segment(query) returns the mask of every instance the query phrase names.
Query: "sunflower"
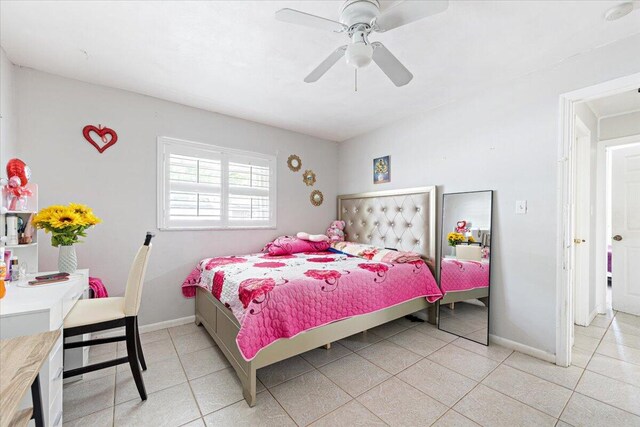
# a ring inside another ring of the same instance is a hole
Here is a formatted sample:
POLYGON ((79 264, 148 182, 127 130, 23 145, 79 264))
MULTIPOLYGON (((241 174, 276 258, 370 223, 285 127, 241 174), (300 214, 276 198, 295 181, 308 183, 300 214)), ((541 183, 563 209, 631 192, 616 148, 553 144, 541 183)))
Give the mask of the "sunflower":
POLYGON ((92 210, 87 206, 82 204, 73 203, 69 203, 69 208, 79 215, 83 215, 92 214, 92 210))
POLYGON ((102 222, 101 219, 96 216, 89 210, 89 212, 80 216, 80 222, 85 226, 92 226, 102 222))
POLYGON ((52 212, 49 221, 48 221, 51 228, 58 229, 62 229, 73 226, 83 225, 81 222, 81 216, 79 215, 71 209, 64 209, 66 210, 52 212))
POLYGON ((51 233, 51 242, 54 247, 71 245, 81 242, 80 237, 86 237, 86 230, 99 223, 102 222, 93 212, 90 208, 85 205, 80 204, 70 203, 69 206, 57 205, 53 205, 43 209, 35 215, 32 221, 33 225, 37 228, 42 229, 47 233, 51 233))

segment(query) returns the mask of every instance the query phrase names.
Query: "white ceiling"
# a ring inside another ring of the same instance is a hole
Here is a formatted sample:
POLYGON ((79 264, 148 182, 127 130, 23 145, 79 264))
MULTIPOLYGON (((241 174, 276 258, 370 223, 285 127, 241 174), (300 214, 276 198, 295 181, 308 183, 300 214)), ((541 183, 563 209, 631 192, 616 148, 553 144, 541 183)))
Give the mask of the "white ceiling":
POLYGON ((617 1, 453 1, 446 12, 371 38, 383 42, 414 74, 414 80, 406 87, 396 88, 377 67, 371 66, 359 73, 359 92, 353 90, 353 70, 341 61, 317 83, 307 85, 302 79, 336 47, 345 43, 347 36, 278 22, 273 13, 285 6, 334 19, 338 18, 340 1, 304 1, 213 1, 209 2, 97 1, 62 1, 52 2, 1 1, 0 6, 0 43, 13 63, 80 80, 128 90, 337 141, 353 137, 404 117, 460 98, 505 79, 514 78, 551 65, 571 56, 640 32, 640 14, 638 10, 618 21, 605 22, 602 14, 617 1))
POLYGON ((640 94, 637 88, 636 89, 618 94, 593 100, 587 103, 598 118, 633 112, 640 111, 640 94))

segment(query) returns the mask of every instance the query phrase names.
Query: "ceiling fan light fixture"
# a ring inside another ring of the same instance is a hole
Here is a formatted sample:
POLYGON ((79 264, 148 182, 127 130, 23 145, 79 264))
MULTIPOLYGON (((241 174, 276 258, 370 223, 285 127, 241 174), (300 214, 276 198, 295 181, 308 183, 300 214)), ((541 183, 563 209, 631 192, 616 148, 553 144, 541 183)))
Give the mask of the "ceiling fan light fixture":
POLYGON ((610 21, 614 21, 619 19, 629 14, 634 10, 634 6, 633 2, 626 2, 617 5, 607 10, 605 14, 605 20, 610 21))
POLYGON ((362 42, 352 43, 348 45, 345 54, 347 63, 355 68, 363 68, 369 65, 372 61, 373 51, 373 47, 369 44, 362 42))

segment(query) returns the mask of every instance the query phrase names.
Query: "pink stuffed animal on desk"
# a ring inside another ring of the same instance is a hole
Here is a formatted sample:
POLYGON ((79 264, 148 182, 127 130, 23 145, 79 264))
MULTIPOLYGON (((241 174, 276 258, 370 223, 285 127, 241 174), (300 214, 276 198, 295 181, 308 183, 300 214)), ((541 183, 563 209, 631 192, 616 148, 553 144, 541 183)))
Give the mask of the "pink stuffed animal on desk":
POLYGON ((333 221, 330 225, 326 232, 326 234, 330 239, 331 242, 339 242, 344 241, 344 229, 346 225, 344 221, 339 220, 337 221, 333 221))

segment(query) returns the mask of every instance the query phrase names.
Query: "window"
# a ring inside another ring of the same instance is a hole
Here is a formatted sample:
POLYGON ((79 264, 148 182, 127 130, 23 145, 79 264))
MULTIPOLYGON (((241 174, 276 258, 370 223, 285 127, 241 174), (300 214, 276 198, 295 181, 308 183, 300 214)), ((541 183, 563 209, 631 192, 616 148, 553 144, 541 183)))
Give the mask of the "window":
POLYGON ((275 157, 258 153, 246 152, 204 144, 162 137, 158 141, 158 228, 163 229, 250 228, 262 228, 275 227, 275 157))

